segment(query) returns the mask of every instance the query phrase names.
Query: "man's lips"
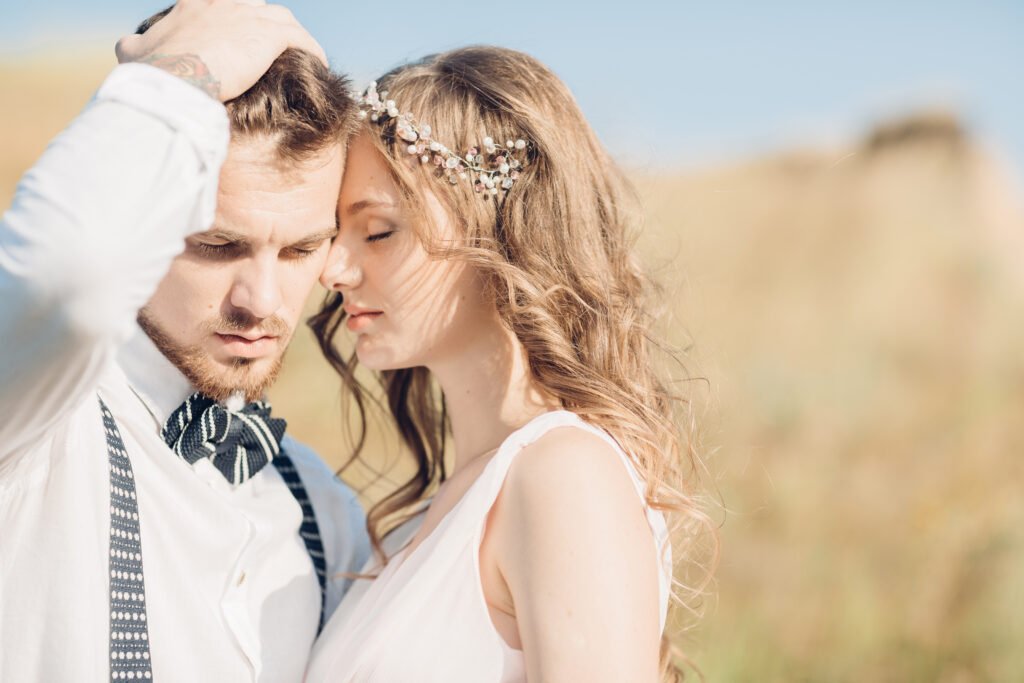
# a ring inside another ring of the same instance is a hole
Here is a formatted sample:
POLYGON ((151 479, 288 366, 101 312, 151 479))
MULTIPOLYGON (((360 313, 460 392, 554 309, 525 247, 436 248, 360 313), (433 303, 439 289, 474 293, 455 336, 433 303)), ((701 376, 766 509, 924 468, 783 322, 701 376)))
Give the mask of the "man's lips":
POLYGON ((221 333, 215 333, 216 337, 223 343, 225 351, 231 355, 250 358, 257 358, 267 355, 276 349, 279 340, 278 336, 249 334, 221 333))
POLYGON ((277 335, 259 334, 237 334, 225 332, 226 333, 216 333, 222 338, 252 342, 258 341, 262 339, 277 339, 277 335))

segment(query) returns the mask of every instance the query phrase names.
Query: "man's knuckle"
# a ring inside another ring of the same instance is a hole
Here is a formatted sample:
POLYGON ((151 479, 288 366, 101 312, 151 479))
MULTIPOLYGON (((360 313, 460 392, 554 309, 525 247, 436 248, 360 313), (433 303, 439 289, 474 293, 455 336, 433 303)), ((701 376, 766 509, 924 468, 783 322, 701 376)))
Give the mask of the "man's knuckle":
POLYGON ((297 23, 293 12, 288 8, 282 5, 271 4, 266 7, 268 13, 277 21, 284 23, 297 23))

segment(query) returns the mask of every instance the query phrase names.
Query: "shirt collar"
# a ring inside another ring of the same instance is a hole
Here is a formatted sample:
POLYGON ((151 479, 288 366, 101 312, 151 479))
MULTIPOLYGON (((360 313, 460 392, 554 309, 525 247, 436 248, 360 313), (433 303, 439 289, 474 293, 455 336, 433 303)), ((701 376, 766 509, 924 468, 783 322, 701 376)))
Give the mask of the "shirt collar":
POLYGON ((163 354, 144 331, 136 324, 132 337, 119 351, 118 360, 126 375, 129 385, 147 408, 161 428, 167 419, 195 390, 191 383, 163 354))

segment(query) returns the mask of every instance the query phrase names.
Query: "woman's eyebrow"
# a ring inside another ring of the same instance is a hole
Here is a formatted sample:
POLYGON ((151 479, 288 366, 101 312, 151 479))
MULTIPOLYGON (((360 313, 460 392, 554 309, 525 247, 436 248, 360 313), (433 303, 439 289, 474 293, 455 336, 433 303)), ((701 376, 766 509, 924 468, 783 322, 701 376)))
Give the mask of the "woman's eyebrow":
POLYGON ((395 204, 391 202, 380 201, 376 200, 367 199, 355 202, 345 207, 343 214, 349 217, 364 210, 372 208, 396 208, 395 204))

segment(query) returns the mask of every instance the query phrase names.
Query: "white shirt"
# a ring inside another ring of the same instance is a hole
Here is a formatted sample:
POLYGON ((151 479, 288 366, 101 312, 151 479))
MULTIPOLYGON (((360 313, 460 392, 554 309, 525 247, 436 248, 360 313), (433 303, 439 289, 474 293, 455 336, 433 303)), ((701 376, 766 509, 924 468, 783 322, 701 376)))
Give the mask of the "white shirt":
MULTIPOLYGON (((138 499, 153 676, 155 681, 300 681, 315 636, 320 610, 320 587, 298 530, 302 511, 274 467, 267 466, 245 484, 233 488, 206 459, 190 466, 167 447, 159 435, 161 423, 193 389, 135 325, 136 311, 148 300, 187 236, 212 224, 218 176, 229 138, 224 108, 197 89, 153 67, 131 64, 116 67, 82 114, 52 144, 20 183, 13 205, 0 222, 0 681, 109 681, 109 474, 107 448, 96 394, 101 395, 117 421, 134 471, 138 499)), ((338 603, 349 581, 334 574, 359 570, 369 554, 362 511, 354 496, 310 450, 287 438, 283 448, 291 456, 310 497, 322 535, 328 567, 328 615, 338 603)))

